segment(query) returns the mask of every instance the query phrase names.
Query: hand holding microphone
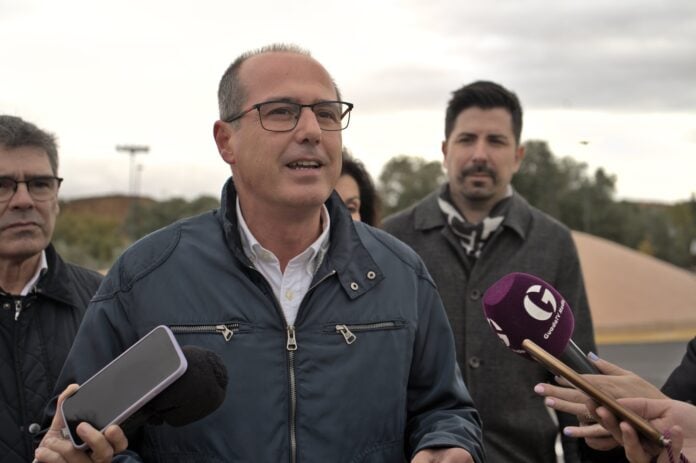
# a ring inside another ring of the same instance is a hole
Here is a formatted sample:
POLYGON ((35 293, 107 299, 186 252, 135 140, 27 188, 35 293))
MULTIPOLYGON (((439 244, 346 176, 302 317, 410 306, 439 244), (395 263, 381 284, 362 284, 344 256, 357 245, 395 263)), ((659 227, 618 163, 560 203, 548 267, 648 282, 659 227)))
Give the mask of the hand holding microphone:
MULTIPOLYGON (((591 383, 590 378, 599 371, 572 341, 571 336, 574 326, 574 321, 571 310, 561 295, 549 284, 537 277, 522 273, 512 273, 499 280, 485 292, 483 300, 484 310, 491 327, 505 345, 518 354, 541 363, 550 371, 562 377, 571 384, 633 425, 648 439, 661 445, 667 443, 660 432, 635 413, 622 407, 613 397, 591 383), (582 376, 577 373, 584 373, 587 377, 582 376)), ((587 408, 582 404, 582 410, 587 415, 587 408)), ((545 385, 537 385, 543 390, 545 385)), ((586 421, 594 417, 588 415, 586 421)), ((609 434, 603 430, 604 436, 609 434)))

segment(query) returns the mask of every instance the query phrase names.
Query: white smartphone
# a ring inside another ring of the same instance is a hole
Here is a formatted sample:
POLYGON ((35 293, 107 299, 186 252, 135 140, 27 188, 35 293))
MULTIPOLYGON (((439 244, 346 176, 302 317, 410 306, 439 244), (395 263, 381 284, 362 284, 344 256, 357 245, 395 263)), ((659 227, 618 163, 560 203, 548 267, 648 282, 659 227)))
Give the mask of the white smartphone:
POLYGON ((160 324, 82 384, 76 392, 62 403, 61 410, 65 425, 74 446, 79 449, 83 449, 87 446, 76 433, 77 424, 85 421, 102 432, 108 425, 121 423, 183 374, 187 367, 187 361, 170 328, 160 324))

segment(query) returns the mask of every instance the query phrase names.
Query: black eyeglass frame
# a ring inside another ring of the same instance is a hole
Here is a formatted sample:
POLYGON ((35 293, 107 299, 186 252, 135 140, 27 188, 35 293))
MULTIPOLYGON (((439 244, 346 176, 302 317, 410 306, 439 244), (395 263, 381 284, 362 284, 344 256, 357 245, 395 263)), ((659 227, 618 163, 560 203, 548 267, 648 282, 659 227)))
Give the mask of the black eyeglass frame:
POLYGON ((350 122, 350 115, 355 104, 339 100, 331 100, 321 101, 310 104, 303 104, 285 100, 270 100, 255 104, 235 115, 228 118, 223 119, 224 122, 231 123, 241 118, 253 110, 257 110, 259 118, 259 121, 263 129, 268 131, 281 133, 284 132, 289 132, 293 130, 297 127, 302 109, 306 107, 314 112, 313 107, 324 104, 337 103, 346 105, 348 109, 344 111, 341 117, 341 120, 348 116, 345 126, 338 129, 330 129, 320 128, 324 131, 341 131, 346 129, 350 122), (261 116, 261 106, 272 103, 284 103, 293 105, 299 107, 298 115, 292 128, 284 130, 274 130, 266 128, 263 124, 263 119, 261 116))
POLYGON ((57 176, 39 176, 27 179, 28 180, 17 180, 11 177, 0 176, 0 181, 10 181, 14 182, 14 187, 11 195, 4 199, 0 198, 0 202, 8 202, 14 197, 20 184, 24 183, 26 186, 28 194, 36 201, 47 201, 56 197, 58 191, 64 179, 57 176), (57 181, 57 184, 53 193, 53 196, 44 198, 36 198, 32 192, 33 188, 29 186, 33 182, 50 180, 48 179, 57 181))

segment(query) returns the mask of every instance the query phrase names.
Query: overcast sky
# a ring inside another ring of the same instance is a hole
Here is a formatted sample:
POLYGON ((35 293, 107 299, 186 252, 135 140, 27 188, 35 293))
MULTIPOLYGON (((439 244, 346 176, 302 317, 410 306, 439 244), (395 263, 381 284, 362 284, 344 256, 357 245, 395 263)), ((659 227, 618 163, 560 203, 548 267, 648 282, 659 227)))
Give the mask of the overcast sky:
POLYGON ((556 156, 569 156, 617 175, 617 198, 675 201, 687 199, 696 192, 696 0, 497 0, 483 3, 466 0, 431 0, 271 1, 247 2, 200 0, 193 2, 150 0, 0 0, 0 112, 22 116, 59 136, 63 198, 129 192, 129 156, 114 149, 117 144, 147 144, 151 152, 137 156, 139 193, 156 197, 217 195, 230 170, 217 155, 211 128, 217 116, 216 94, 219 77, 239 53, 277 41, 292 42, 309 49, 333 74, 346 100, 355 103, 350 126, 344 133, 344 142, 377 178, 384 163, 397 154, 419 155, 431 160, 441 160, 444 108, 452 90, 476 79, 496 80, 519 94, 525 110, 523 139, 545 139, 556 156))

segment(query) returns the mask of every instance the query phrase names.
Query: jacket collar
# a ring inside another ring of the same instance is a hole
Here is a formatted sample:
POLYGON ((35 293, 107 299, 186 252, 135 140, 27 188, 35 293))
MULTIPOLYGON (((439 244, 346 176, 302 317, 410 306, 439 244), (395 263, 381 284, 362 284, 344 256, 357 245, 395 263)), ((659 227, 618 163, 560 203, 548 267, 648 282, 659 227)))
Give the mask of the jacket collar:
MULTIPOLYGON (((314 277, 311 287, 335 273, 343 289, 350 299, 355 299, 378 284, 384 277, 382 272, 363 243, 355 227, 366 227, 361 223, 354 223, 350 215, 334 190, 325 204, 330 217, 330 242, 329 249, 314 277)), ((223 186, 220 211, 220 218, 228 246, 235 257, 248 268, 254 266, 244 252, 238 226, 235 207, 237 195, 232 176, 223 186)))
POLYGON ((32 297, 39 295, 53 299, 71 307, 76 307, 78 303, 69 287, 66 283, 70 277, 68 268, 51 243, 45 250, 47 269, 39 279, 35 287, 27 296, 32 297))
MULTIPOLYGON (((414 211, 414 225, 416 229, 421 231, 436 228, 442 228, 447 225, 445 218, 439 207, 437 200, 444 189, 448 187, 446 183, 433 192, 416 205, 414 211)), ((510 205, 502 225, 515 231, 522 239, 526 239, 526 232, 527 226, 531 218, 531 213, 529 204, 520 194, 513 190, 513 194, 510 200, 510 205)))

